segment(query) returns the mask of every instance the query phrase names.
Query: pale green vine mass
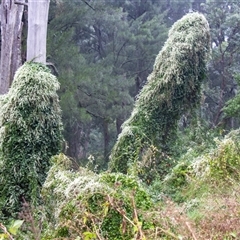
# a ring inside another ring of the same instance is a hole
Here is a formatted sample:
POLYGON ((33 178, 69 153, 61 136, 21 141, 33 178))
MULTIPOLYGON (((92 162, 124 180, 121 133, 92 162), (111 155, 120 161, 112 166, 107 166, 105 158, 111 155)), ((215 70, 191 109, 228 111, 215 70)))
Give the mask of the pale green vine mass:
POLYGON ((169 152, 170 144, 174 142, 177 127, 177 123, 183 113, 195 108, 199 104, 201 89, 201 85, 205 77, 206 67, 206 63, 210 48, 210 35, 208 22, 202 14, 196 13, 189 13, 173 25, 169 32, 168 39, 156 58, 153 71, 149 76, 146 84, 140 93, 136 101, 135 106, 129 119, 122 125, 122 133, 120 134, 111 154, 109 167, 111 171, 119 171, 125 173, 128 171, 130 165, 139 161, 154 146, 158 152, 169 152))

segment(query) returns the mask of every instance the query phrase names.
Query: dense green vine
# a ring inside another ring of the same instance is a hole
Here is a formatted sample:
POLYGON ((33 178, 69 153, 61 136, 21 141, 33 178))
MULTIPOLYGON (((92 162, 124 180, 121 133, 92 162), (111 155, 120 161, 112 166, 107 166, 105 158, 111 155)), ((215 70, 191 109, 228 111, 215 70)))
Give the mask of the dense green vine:
POLYGON ((169 159, 165 153, 169 153, 171 143, 175 140, 176 136, 177 123, 183 113, 196 107, 200 101, 201 84, 204 80, 206 68, 206 62, 210 47, 210 36, 208 22, 202 14, 196 13, 190 13, 185 16, 174 24, 170 30, 168 39, 163 48, 158 55, 156 59, 153 71, 148 78, 148 81, 140 93, 131 116, 123 125, 122 131, 112 151, 109 167, 111 171, 119 171, 125 173, 129 170, 130 165, 144 159, 150 148, 157 148, 152 159, 169 159))
POLYGON ((22 199, 36 203, 39 196, 39 190, 45 179, 49 166, 49 158, 59 152, 61 148, 62 134, 61 112, 60 111, 58 96, 56 92, 59 88, 59 84, 56 78, 52 75, 47 67, 37 63, 25 63, 16 73, 12 86, 7 95, 3 96, 1 100, 0 128, 0 148, 0 191, 1 193, 0 206, 1 211, 0 216, 11 216, 20 210, 22 199))
POLYGON ((143 212, 148 211, 152 206, 152 201, 149 194, 138 179, 133 176, 129 176, 121 173, 110 173, 106 172, 98 175, 84 168, 80 168, 76 171, 72 171, 71 162, 65 155, 61 154, 52 158, 53 163, 43 187, 42 194, 49 217, 47 220, 49 232, 47 230, 43 239, 101 239, 124 240, 131 239, 148 227, 149 223, 142 218, 143 212))

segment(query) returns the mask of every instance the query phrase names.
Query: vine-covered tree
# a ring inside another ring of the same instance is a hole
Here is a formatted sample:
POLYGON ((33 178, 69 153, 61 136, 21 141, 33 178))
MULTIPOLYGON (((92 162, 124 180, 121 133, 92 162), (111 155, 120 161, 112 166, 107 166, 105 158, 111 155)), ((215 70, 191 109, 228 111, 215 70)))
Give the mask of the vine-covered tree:
MULTIPOLYGON (((124 123, 122 133, 119 135, 118 140, 113 149, 109 166, 111 171, 118 171, 126 173, 132 164, 138 163, 141 160, 147 159, 147 164, 156 162, 156 152, 159 160, 162 155, 162 161, 166 153, 169 153, 170 148, 170 144, 174 142, 176 133, 177 123, 183 113, 196 107, 199 103, 202 82, 205 77, 206 67, 206 62, 210 47, 210 35, 208 23, 204 16, 198 13, 192 13, 185 16, 174 24, 169 32, 169 37, 163 48, 157 56, 152 74, 148 77, 148 81, 140 93, 134 107, 131 117, 124 123)), ((161 163, 158 163, 161 169, 161 163)))
POLYGON ((28 62, 21 67, 17 71, 11 88, 7 95, 2 96, 0 110, 1 110, 0 121, 0 189, 1 194, 0 199, 0 218, 7 216, 12 216, 21 210, 21 203, 25 201, 37 204, 40 194, 40 188, 44 182, 50 163, 50 157, 56 154, 61 150, 62 134, 61 112, 60 110, 58 96, 56 92, 59 88, 59 84, 55 76, 50 73, 48 68, 38 63, 28 62))

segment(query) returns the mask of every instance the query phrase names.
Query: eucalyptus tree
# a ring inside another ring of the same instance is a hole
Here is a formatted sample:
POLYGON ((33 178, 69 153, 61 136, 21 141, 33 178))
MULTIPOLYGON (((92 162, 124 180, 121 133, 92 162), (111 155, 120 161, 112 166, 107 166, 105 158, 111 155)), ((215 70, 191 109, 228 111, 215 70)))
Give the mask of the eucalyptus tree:
POLYGON ((111 171, 119 171, 125 173, 132 169, 138 171, 142 171, 147 166, 150 176, 155 164, 159 173, 164 174, 168 170, 172 163, 168 155, 170 153, 171 145, 176 137, 177 122, 183 113, 199 105, 201 93, 201 85, 205 77, 206 69, 206 62, 210 47, 210 35, 208 23, 203 15, 197 13, 193 13, 185 16, 174 24, 169 32, 168 39, 164 46, 157 56, 152 73, 148 76, 148 81, 140 93, 136 101, 135 106, 129 119, 124 123, 122 132, 119 136, 117 142, 112 150, 110 163, 109 167, 111 171), (140 164, 139 168, 135 169, 137 164, 140 164))
POLYGON ((1 48, 0 71, 0 94, 4 94, 7 93, 9 88, 11 84, 15 73, 18 68, 22 64, 21 59, 21 43, 22 23, 22 19, 24 7, 23 4, 25 1, 21 0, 17 2, 20 4, 17 4, 11 0, 2 0, 0 12, 1 18, 1 48))
POLYGON ((8 92, 8 90, 11 85, 14 75, 16 71, 22 64, 22 40, 23 20, 22 22, 24 8, 26 8, 28 13, 28 17, 27 54, 27 59, 28 61, 32 60, 38 62, 46 63, 46 40, 48 17, 48 11, 50 0, 42 0, 40 1, 30 0, 27 2, 24 0, 15 1, 11 0, 3 0, 1 6, 1 54, 0 71, 1 75, 0 80, 0 94, 4 94, 8 92))
POLYGON ((47 34, 48 16, 50 0, 43 0, 39 1, 33 0, 28 0, 28 24, 27 45, 27 61, 32 61, 37 62, 46 63, 46 46, 47 34))
POLYGON ((128 73, 128 78, 133 78, 135 82, 135 87, 132 92, 134 96, 138 93, 145 83, 149 74, 152 70, 153 63, 156 56, 156 51, 162 47, 167 37, 167 28, 165 23, 166 11, 166 7, 164 2, 160 1, 153 0, 145 1, 137 0, 132 2, 126 1, 115 1, 113 4, 124 9, 122 10, 127 13, 127 18, 129 23, 129 27, 130 33, 128 40, 128 45, 132 46, 128 49, 128 55, 127 61, 123 66, 124 70, 128 73))

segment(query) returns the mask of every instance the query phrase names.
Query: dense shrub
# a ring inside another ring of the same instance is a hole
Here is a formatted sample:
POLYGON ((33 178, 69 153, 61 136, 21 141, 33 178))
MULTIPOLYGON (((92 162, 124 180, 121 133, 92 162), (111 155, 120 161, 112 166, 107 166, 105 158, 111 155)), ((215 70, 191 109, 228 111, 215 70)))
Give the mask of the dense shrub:
POLYGON ((45 240, 51 235, 52 239, 62 239, 60 238, 75 239, 78 237, 81 239, 97 239, 99 235, 103 239, 114 239, 118 240, 123 239, 129 240, 136 234, 140 234, 143 228, 148 226, 141 217, 141 211, 149 209, 152 205, 151 199, 146 191, 137 180, 133 177, 118 173, 104 173, 98 175, 81 167, 78 171, 73 172, 71 169, 71 162, 65 155, 61 154, 53 158, 54 164, 50 170, 42 192, 46 205, 50 213, 48 221, 50 229, 55 229, 45 233, 45 240))
MULTIPOLYGON (((159 188, 157 193, 161 196, 160 201, 151 202, 149 195, 138 180, 133 177, 118 173, 108 173, 96 174, 86 169, 72 170, 72 161, 62 154, 52 158, 53 164, 50 170, 42 191, 45 205, 41 212, 42 216, 41 233, 41 240, 80 239, 111 239, 115 240, 144 239, 234 239, 240 238, 239 226, 240 222, 239 213, 240 208, 239 201, 239 194, 240 187, 238 178, 230 171, 232 181, 228 181, 229 177, 214 175, 218 167, 211 171, 208 156, 214 154, 216 157, 222 155, 219 150, 230 144, 233 148, 231 156, 237 155, 236 149, 232 144, 232 140, 238 140, 239 132, 233 132, 222 142, 218 142, 218 148, 214 149, 208 154, 196 157, 193 151, 184 156, 185 164, 181 164, 175 168, 171 176, 160 184, 171 186, 171 191, 176 187, 176 192, 184 198, 184 202, 178 204, 170 199, 168 193, 164 192, 159 188)), ((229 164, 239 169, 239 164, 235 165, 235 161, 229 164)), ((18 239, 30 239, 24 237, 18 239)), ((26 219, 25 224, 30 220, 26 219)))
POLYGON ((61 111, 60 110, 58 96, 56 92, 59 88, 59 84, 55 76, 52 75, 47 67, 37 63, 27 62, 16 73, 12 86, 7 95, 3 96, 1 100, 0 127, 0 187, 1 197, 0 201, 1 217, 14 215, 20 210, 21 204, 24 200, 36 204, 39 198, 40 188, 45 180, 47 172, 49 168, 49 161, 50 157, 58 153, 61 149, 62 135, 61 111))
POLYGON ((165 178, 161 186, 158 190, 163 191, 176 200, 183 201, 197 197, 213 189, 217 189, 220 191, 227 189, 226 186, 229 187, 237 183, 238 184, 240 180, 240 147, 239 143, 240 137, 240 130, 231 131, 231 132, 222 139, 215 139, 216 147, 208 150, 208 153, 196 156, 193 149, 184 155, 182 157, 180 161, 165 178))

